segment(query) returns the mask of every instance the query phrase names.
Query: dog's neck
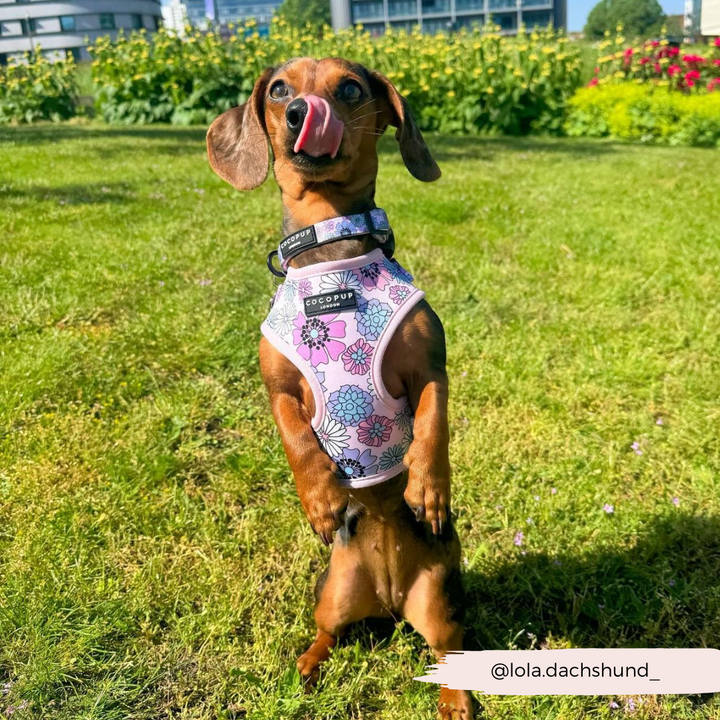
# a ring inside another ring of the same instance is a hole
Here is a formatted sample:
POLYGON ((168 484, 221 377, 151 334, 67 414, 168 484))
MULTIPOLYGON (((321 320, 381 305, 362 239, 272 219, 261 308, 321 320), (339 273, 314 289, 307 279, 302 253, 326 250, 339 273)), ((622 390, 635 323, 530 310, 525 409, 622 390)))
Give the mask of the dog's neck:
MULTIPOLYGON (((288 188, 281 188, 283 207, 283 234, 287 236, 301 229, 320 222, 341 216, 365 212, 375 208, 375 179, 370 182, 346 183, 323 182, 298 184, 288 188)), ((329 243, 308 250, 290 260, 289 264, 293 267, 299 268, 320 262, 340 260, 360 256, 380 246, 370 234, 333 243, 329 243)))

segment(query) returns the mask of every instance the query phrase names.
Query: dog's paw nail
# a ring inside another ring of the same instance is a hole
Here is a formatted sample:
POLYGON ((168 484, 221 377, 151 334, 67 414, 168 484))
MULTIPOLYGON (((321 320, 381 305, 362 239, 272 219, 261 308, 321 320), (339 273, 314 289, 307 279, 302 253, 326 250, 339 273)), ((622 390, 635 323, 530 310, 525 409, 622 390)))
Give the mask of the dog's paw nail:
POLYGON ((440 519, 438 523, 439 533, 440 534, 444 533, 443 532, 444 523, 442 519, 440 519))
POLYGON ((414 511, 415 512, 415 516, 417 521, 421 521, 424 519, 425 515, 425 510, 424 506, 417 506, 414 511))
POLYGON ((327 534, 323 532, 320 536, 325 546, 327 547, 331 544, 332 540, 328 538, 327 534))

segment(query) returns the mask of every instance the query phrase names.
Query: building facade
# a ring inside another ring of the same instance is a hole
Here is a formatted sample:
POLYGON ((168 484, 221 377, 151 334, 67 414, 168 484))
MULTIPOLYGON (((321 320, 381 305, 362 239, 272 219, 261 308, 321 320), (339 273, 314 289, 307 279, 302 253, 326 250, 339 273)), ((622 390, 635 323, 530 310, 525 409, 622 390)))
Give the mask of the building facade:
POLYGON ((427 33, 456 30, 476 24, 484 25, 490 17, 504 34, 514 34, 523 23, 527 28, 552 26, 565 29, 567 21, 567 9, 566 0, 331 0, 333 26, 337 29, 360 23, 373 35, 383 34, 386 27, 409 29, 418 25, 427 33))
POLYGON ((188 22, 187 10, 184 2, 180 0, 171 0, 169 4, 163 5, 162 10, 164 22, 167 29, 172 31, 181 37, 185 36, 185 26, 188 22))
POLYGON ((720 36, 720 0, 686 0, 685 5, 685 12, 684 29, 686 37, 696 38, 705 37, 716 37, 720 36))
POLYGON ((188 21, 193 25, 201 28, 205 28, 211 25, 218 25, 222 26, 254 18, 257 22, 261 32, 266 32, 268 28, 274 12, 283 0, 183 0, 187 10, 188 21))
POLYGON ((162 25, 161 0, 66 0, 59 2, 44 0, 0 0, 0 64, 40 46, 49 57, 59 57, 70 51, 77 60, 89 58, 87 48, 97 37, 109 35, 115 37, 121 28, 127 32, 144 28, 149 31, 154 31, 162 25))

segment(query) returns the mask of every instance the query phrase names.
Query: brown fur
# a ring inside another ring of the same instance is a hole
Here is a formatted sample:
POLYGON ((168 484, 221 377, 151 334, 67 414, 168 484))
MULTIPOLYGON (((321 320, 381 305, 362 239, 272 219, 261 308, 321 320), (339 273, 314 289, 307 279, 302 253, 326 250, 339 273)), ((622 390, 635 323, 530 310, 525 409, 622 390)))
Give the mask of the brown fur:
MULTIPOLYGON (((347 490, 338 484, 336 465, 320 447, 311 426, 315 403, 309 386, 298 369, 263 338, 260 344, 260 368, 303 509, 314 530, 327 545, 335 540, 328 571, 316 588, 316 639, 297 665, 309 685, 318 679, 319 668, 349 624, 370 617, 404 617, 423 635, 439 659, 446 651, 462 649, 462 599, 459 579, 460 545, 449 516, 450 489, 449 438, 447 415, 448 385, 445 367, 445 340, 441 321, 423 300, 405 318, 387 347, 382 372, 386 387, 393 397, 407 396, 415 414, 414 438, 406 457, 407 471, 392 480, 368 488, 347 490)), ((218 117, 208 132, 208 153, 213 170, 240 190, 256 188, 268 174, 268 140, 272 151, 274 173, 281 190, 286 234, 324 219, 373 209, 378 162, 376 143, 389 124, 397 128, 396 135, 405 164, 416 178, 429 182, 441 176, 405 101, 386 77, 340 59, 313 60, 303 57, 262 73, 247 104, 218 117), (312 93, 326 98, 346 127, 337 159, 326 162, 307 161, 292 152, 293 137, 285 122, 285 107, 293 98, 312 93), (336 90, 350 78, 362 87, 362 97, 353 103, 340 99, 336 90), (280 80, 291 89, 289 98, 273 99, 269 90, 280 80)), ((296 257, 291 263, 299 268, 317 262, 358 256, 378 246, 371 235, 315 247, 296 257)), ((468 693, 441 688, 439 711, 441 718, 469 720, 473 711, 468 693)))

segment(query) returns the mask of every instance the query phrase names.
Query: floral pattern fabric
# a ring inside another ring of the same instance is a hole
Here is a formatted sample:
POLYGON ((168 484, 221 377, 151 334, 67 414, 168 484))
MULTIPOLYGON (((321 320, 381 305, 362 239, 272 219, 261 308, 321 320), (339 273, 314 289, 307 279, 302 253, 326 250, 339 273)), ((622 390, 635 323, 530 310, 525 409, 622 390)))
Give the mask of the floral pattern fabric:
POLYGON ((314 392, 317 410, 313 425, 319 444, 336 463, 340 482, 350 487, 361 487, 383 481, 402 472, 404 458, 412 439, 412 413, 406 398, 392 399, 383 388, 381 371, 385 346, 405 315, 424 295, 412 283, 412 276, 395 261, 386 259, 379 249, 353 261, 341 261, 298 270, 290 269, 287 279, 275 294, 270 312, 262 327, 264 335, 304 373, 314 392), (334 292, 355 294, 355 306, 320 314, 307 315, 305 298, 334 292))

